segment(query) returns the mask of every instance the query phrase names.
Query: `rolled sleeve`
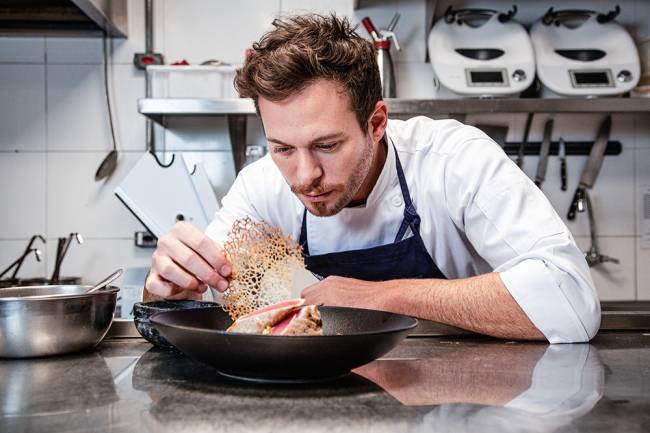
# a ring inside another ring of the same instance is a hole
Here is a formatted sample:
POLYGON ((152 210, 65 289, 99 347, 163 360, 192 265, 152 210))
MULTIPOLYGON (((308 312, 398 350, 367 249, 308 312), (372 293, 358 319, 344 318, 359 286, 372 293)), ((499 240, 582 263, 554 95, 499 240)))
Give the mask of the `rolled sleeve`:
POLYGON ((455 182, 465 188, 465 202, 463 216, 465 233, 477 252, 495 271, 500 273, 504 285, 531 321, 544 335, 550 343, 588 342, 597 332, 600 324, 600 306, 592 278, 583 253, 579 249, 565 224, 561 220, 546 197, 499 148, 497 152, 493 151, 481 162, 483 169, 465 173, 463 178, 455 182))
POLYGON ((522 260, 508 269, 501 271, 500 276, 507 289, 531 321, 544 335, 550 343, 566 343, 587 342, 597 333, 600 323, 600 306, 592 287, 587 280, 580 281, 572 278, 570 274, 560 270, 550 262, 540 257, 530 257, 522 260))

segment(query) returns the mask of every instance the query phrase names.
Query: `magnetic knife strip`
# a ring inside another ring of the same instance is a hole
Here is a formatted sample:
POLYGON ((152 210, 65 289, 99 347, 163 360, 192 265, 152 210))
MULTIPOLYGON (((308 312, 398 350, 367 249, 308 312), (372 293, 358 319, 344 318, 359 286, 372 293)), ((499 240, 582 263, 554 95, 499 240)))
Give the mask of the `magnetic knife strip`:
MULTIPOLYGON (((594 142, 592 141, 565 141, 566 155, 589 155, 592 146, 594 142)), ((605 151, 605 155, 619 155, 622 151, 622 144, 618 141, 608 141, 608 143, 605 151)), ((524 155, 539 155, 540 152, 541 142, 528 142, 524 149, 524 155)), ((507 142, 502 146, 507 155, 517 155, 519 151, 520 142, 507 142)), ((549 155, 558 155, 559 141, 552 141, 550 147, 549 155)))

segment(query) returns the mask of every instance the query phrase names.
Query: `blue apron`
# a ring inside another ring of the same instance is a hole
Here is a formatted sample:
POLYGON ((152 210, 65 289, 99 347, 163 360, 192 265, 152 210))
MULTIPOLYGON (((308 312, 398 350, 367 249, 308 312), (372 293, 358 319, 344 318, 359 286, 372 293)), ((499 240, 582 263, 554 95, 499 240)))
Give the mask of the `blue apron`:
POLYGON ((399 158, 395 149, 397 174, 405 206, 403 219, 393 243, 365 249, 352 250, 318 255, 310 255, 307 239, 307 227, 306 223, 307 209, 304 210, 299 241, 303 248, 307 270, 324 277, 333 275, 359 279, 369 281, 382 281, 395 279, 418 278, 446 278, 432 259, 427 250, 420 235, 420 218, 412 202, 399 158), (403 239, 409 227, 413 236, 403 239))

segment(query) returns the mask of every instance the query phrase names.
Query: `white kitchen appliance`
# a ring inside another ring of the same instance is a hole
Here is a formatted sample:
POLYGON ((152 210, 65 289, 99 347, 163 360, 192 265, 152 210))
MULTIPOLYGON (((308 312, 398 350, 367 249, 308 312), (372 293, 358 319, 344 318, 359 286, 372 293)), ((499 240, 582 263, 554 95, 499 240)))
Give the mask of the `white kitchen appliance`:
POLYGON ((182 154, 173 155, 172 161, 166 165, 162 165, 152 153, 146 152, 113 192, 134 215, 157 239, 170 230, 175 223, 180 220, 188 221, 201 230, 205 229, 214 216, 214 212, 218 209, 218 204, 203 168, 197 164, 192 172, 188 170, 182 154))
POLYGON ((617 5, 615 9, 605 14, 589 10, 555 10, 551 7, 541 20, 534 24, 530 33, 535 51, 538 77, 545 87, 545 94, 549 90, 555 94, 563 96, 608 96, 626 93, 636 86, 640 77, 640 63, 637 48, 632 38, 625 28, 614 20, 621 11, 617 5))
POLYGON ((512 19, 516 13, 516 7, 505 13, 489 9, 454 9, 450 6, 445 13, 444 17, 438 20, 431 30, 428 40, 429 55, 436 79, 441 86, 458 95, 476 97, 510 96, 519 94, 532 84, 535 74, 535 62, 532 44, 524 27, 512 19))

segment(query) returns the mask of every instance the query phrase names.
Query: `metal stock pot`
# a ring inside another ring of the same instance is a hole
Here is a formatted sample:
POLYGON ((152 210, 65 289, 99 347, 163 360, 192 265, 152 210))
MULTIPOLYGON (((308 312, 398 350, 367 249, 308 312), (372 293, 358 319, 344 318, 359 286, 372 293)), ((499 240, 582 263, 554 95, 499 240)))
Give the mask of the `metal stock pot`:
POLYGON ((56 355, 89 349, 97 345, 107 333, 113 319, 119 288, 110 286, 91 294, 84 293, 93 286, 75 285, 53 285, 45 286, 12 287, 0 289, 0 357, 17 358, 56 355))

